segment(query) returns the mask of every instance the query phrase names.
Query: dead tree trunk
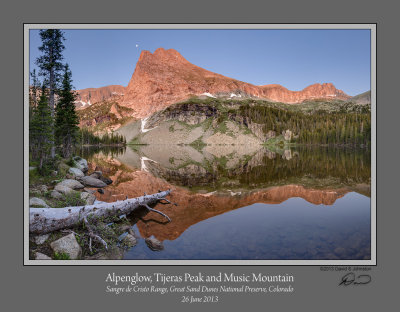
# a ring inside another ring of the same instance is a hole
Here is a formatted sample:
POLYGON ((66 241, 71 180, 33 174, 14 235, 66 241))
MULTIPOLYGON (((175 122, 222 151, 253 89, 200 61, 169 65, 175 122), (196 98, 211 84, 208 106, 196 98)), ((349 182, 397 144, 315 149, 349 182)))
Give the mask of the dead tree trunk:
POLYGON ((169 217, 157 210, 149 207, 150 205, 154 205, 160 202, 164 204, 162 200, 168 203, 170 202, 164 198, 172 192, 169 190, 150 195, 146 195, 136 198, 109 203, 101 203, 92 205, 60 208, 30 208, 29 219, 29 232, 33 234, 43 234, 58 230, 72 227, 82 221, 85 221, 87 217, 108 217, 122 215, 128 215, 136 209, 140 207, 144 207, 149 210, 160 214, 167 218, 170 221, 169 217))

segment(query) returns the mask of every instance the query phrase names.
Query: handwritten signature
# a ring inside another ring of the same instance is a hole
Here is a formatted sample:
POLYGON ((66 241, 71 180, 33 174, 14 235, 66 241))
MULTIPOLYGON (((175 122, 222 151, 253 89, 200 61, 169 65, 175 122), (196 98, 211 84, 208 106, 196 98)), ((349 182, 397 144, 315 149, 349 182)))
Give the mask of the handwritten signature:
POLYGON ((340 283, 339 282, 339 286, 342 285, 346 286, 351 285, 364 285, 370 283, 372 279, 371 280, 371 276, 366 274, 363 274, 356 276, 356 274, 352 272, 343 276, 340 283))

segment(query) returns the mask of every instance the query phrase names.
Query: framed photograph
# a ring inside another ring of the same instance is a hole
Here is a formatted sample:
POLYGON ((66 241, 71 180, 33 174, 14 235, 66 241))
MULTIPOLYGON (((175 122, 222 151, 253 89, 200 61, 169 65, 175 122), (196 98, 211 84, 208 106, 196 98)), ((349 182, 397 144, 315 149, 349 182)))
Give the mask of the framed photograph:
POLYGON ((265 265, 372 266, 377 264, 376 197, 376 24, 24 24, 24 265, 265 265))

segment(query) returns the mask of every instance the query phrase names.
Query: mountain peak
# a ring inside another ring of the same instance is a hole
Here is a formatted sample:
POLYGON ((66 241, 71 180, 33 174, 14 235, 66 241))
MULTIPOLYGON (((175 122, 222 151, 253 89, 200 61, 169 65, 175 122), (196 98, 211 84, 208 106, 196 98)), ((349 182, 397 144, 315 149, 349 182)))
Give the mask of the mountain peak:
POLYGON ((140 55, 139 58, 138 62, 139 62, 150 56, 152 56, 152 53, 150 51, 146 50, 142 50, 140 55))
POLYGON ((189 62, 177 51, 173 49, 167 49, 161 48, 156 49, 153 54, 149 51, 142 51, 134 72, 127 88, 121 104, 134 110, 135 117, 143 118, 174 103, 185 100, 192 96, 197 96, 203 94, 209 94, 226 93, 230 94, 243 93, 249 96, 279 102, 294 104, 300 103, 306 100, 318 98, 325 99, 346 99, 350 98, 344 92, 335 88, 332 83, 316 84, 307 87, 301 91, 291 91, 280 85, 273 85, 257 86, 218 74, 199 67, 189 62))
POLYGON ((157 49, 156 49, 153 55, 157 56, 161 56, 166 57, 164 56, 171 57, 176 57, 183 58, 181 54, 177 51, 175 49, 171 49, 165 50, 165 49, 161 47, 157 49))
POLYGON ((139 58, 139 62, 145 61, 146 60, 154 62, 157 61, 183 61, 187 62, 187 61, 179 52, 174 49, 169 49, 167 50, 161 47, 156 49, 153 54, 147 50, 143 50, 139 58))
POLYGON ((307 89, 308 88, 332 88, 336 89, 336 88, 333 83, 317 83, 310 85, 304 89, 303 90, 307 89))

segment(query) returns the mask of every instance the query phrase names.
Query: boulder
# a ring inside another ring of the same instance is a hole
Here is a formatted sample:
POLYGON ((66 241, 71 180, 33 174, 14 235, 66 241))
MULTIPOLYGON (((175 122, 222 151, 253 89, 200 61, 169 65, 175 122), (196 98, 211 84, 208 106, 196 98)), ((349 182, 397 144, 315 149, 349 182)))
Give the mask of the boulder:
POLYGON ((84 173, 86 173, 88 170, 88 164, 86 160, 78 156, 74 156, 73 159, 75 163, 75 167, 79 169, 84 173))
POLYGON ((104 194, 104 190, 100 188, 101 189, 96 190, 101 194, 104 194))
POLYGON ((52 258, 44 254, 37 252, 36 251, 35 260, 52 260, 52 258))
POLYGON ((132 247, 136 245, 137 243, 137 239, 135 238, 136 237, 130 234, 128 234, 123 238, 122 243, 127 247, 132 247))
POLYGON ((44 200, 41 199, 36 197, 32 197, 34 198, 30 198, 29 202, 29 206, 31 207, 33 206, 37 207, 41 207, 48 208, 49 207, 44 200))
POLYGON ((88 186, 101 188, 107 186, 107 184, 100 180, 92 177, 90 176, 83 176, 85 177, 81 177, 80 180, 85 186, 88 186))
POLYGON ((103 176, 102 171, 95 171, 89 176, 100 180, 108 185, 112 183, 113 181, 109 178, 103 176))
POLYGON ((86 192, 82 192, 80 196, 82 200, 83 200, 85 201, 85 205, 93 205, 96 199, 96 198, 93 194, 86 192))
POLYGON ((131 230, 131 225, 129 224, 123 224, 119 226, 118 229, 119 231, 124 232, 129 230, 130 228, 131 230))
POLYGON ((34 238, 34 242, 38 245, 40 245, 44 243, 49 238, 50 234, 42 234, 44 235, 39 235, 34 238))
POLYGON ((50 246, 53 250, 54 252, 61 253, 65 253, 69 255, 70 259, 74 260, 79 258, 81 255, 82 251, 81 247, 78 243, 73 233, 70 234, 59 239, 51 243, 50 246))
POLYGON ((47 192, 48 190, 47 186, 46 185, 42 185, 38 187, 38 190, 43 193, 47 192))
POLYGON ((59 192, 57 190, 53 190, 50 194, 50 198, 51 197, 55 199, 63 199, 63 195, 59 192))
POLYGON ((80 169, 71 167, 68 172, 75 177, 83 177, 84 175, 84 174, 80 169))
POLYGON ((85 187, 81 183, 76 180, 72 179, 66 179, 56 185, 57 186, 59 185, 68 187, 75 190, 78 189, 82 189, 85 187))
POLYGON ((103 176, 99 178, 101 179, 100 180, 108 185, 112 183, 113 181, 109 178, 103 176))
POLYGON ((155 251, 159 251, 164 249, 163 243, 158 240, 153 236, 149 237, 151 238, 146 238, 145 241, 147 245, 151 250, 155 251))
POLYGON ((74 190, 66 186, 62 185, 56 185, 54 189, 56 191, 62 194, 66 195, 71 193, 75 191, 74 190))
POLYGON ((32 196, 36 195, 37 196, 41 196, 42 194, 42 193, 39 189, 31 188, 30 187, 30 192, 32 195, 32 196))
POLYGON ((90 177, 92 177, 96 179, 100 179, 102 176, 102 171, 94 171, 91 175, 90 173, 90 177))

